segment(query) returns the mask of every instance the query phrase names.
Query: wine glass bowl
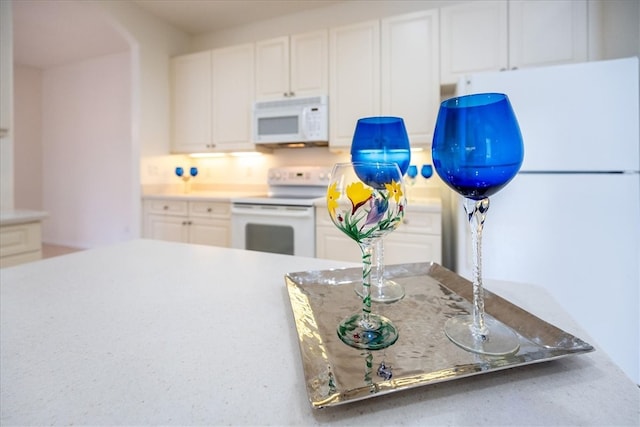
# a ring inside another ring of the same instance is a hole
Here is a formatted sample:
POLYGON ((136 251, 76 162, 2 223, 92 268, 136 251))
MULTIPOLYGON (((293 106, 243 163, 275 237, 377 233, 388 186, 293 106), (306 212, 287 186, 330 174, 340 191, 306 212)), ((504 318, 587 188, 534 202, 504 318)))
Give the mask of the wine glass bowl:
POLYGON ((482 231, 489 206, 489 197, 497 192, 516 176, 523 161, 524 153, 522 138, 517 120, 507 95, 497 93, 482 93, 453 98, 445 101, 440 105, 432 146, 433 165, 440 178, 457 193, 464 197, 464 206, 471 229, 474 267, 472 313, 468 315, 452 317, 445 323, 445 332, 449 339, 464 349, 477 353, 498 356, 515 353, 519 347, 519 339, 513 331, 493 318, 485 317, 482 279, 481 248, 482 231))
POLYGON ((196 177, 198 174, 198 168, 196 167, 190 167, 190 168, 189 172, 191 177, 196 177))
POLYGON ((410 145, 403 118, 397 117, 382 116, 378 117, 369 117, 358 119, 351 146, 351 162, 391 162, 397 164, 403 176, 409 167, 410 159, 410 145))
POLYGON ((327 206, 330 217, 334 225, 358 244, 362 252, 363 269, 362 284, 363 293, 362 300, 362 310, 345 318, 338 326, 338 335, 343 342, 355 348, 373 350, 384 348, 394 343, 398 337, 398 331, 389 319, 371 312, 371 269, 373 250, 376 241, 397 228, 400 224, 404 215, 406 201, 404 191, 404 185, 401 173, 396 163, 370 163, 355 162, 335 164, 327 190, 327 206))
POLYGON ((429 164, 423 164, 421 168, 420 173, 423 178, 428 179, 433 175, 433 166, 429 164))

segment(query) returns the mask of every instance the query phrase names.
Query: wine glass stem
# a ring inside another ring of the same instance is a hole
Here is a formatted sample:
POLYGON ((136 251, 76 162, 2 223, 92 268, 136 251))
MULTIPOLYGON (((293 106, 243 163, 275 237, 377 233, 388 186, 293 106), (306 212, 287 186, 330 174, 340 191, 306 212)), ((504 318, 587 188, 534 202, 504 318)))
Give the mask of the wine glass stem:
POLYGON ((369 242, 365 242, 361 244, 363 268, 363 273, 362 278, 363 284, 362 321, 366 326, 370 326, 371 300, 371 288, 370 284, 371 276, 371 271, 373 252, 374 245, 369 242))
POLYGON ((384 247, 382 238, 378 238, 375 242, 375 250, 374 248, 376 272, 375 279, 376 286, 381 287, 384 285, 384 269, 385 271, 384 262, 384 247))
POLYGON ((482 279, 482 263, 481 248, 483 227, 487 212, 489 208, 489 198, 478 200, 464 198, 464 206, 469 222, 472 240, 473 280, 473 332, 476 335, 482 337, 487 334, 487 330, 484 319, 484 295, 482 279))

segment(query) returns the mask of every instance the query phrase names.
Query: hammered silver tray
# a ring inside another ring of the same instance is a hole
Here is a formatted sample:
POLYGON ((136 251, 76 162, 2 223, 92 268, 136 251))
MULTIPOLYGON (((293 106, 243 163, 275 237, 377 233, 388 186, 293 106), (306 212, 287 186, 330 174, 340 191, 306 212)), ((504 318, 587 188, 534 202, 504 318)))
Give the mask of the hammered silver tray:
POLYGON ((308 396, 313 409, 348 403, 411 388, 432 384, 593 351, 591 345, 546 322, 504 299, 485 290, 485 310, 487 314, 509 326, 519 335, 521 346, 516 354, 503 357, 489 357, 465 351, 448 340, 443 331, 444 322, 451 316, 470 312, 472 287, 470 282, 453 272, 435 263, 386 265, 385 276, 405 286, 406 295, 402 300, 389 304, 373 303, 372 311, 390 318, 399 329, 399 338, 395 344, 383 350, 365 351, 349 347, 338 338, 336 331, 337 324, 346 316, 361 309, 361 302, 354 290, 354 283, 361 281, 362 269, 354 268, 290 273, 284 276, 296 325, 308 396))

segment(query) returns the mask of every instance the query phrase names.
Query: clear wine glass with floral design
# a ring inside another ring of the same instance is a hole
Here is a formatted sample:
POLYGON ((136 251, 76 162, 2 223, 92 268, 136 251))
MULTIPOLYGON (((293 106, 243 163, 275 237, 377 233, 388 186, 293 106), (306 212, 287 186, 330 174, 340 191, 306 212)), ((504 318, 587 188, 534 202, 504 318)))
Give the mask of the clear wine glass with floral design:
POLYGON ((362 279, 363 286, 362 307, 360 311, 349 316, 339 323, 337 332, 341 340, 352 347, 371 350, 381 349, 393 344, 398 339, 398 330, 388 318, 371 312, 371 265, 375 242, 398 227, 402 221, 406 202, 402 175, 396 163, 371 163, 353 162, 336 164, 333 169, 327 191, 327 206, 332 223, 358 244, 362 253, 363 270, 362 279))

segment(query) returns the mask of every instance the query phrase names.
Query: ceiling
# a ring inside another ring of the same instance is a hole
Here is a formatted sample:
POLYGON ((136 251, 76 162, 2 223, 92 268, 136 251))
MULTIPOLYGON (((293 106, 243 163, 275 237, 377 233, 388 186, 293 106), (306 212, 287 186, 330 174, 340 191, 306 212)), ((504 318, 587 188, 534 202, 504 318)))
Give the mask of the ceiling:
POLYGON ((345 0, 132 0, 138 5, 157 17, 190 35, 198 35, 232 27, 270 19, 280 16, 328 6, 345 0))
MULTIPOLYGON (((127 42, 110 26, 91 3, 79 0, 13 0, 14 61, 18 64, 42 68, 58 66, 89 58, 125 51, 129 49, 127 42)), ((143 9, 180 30, 193 36, 273 18, 284 15, 327 6, 346 0, 126 0, 134 3, 143 9)))

